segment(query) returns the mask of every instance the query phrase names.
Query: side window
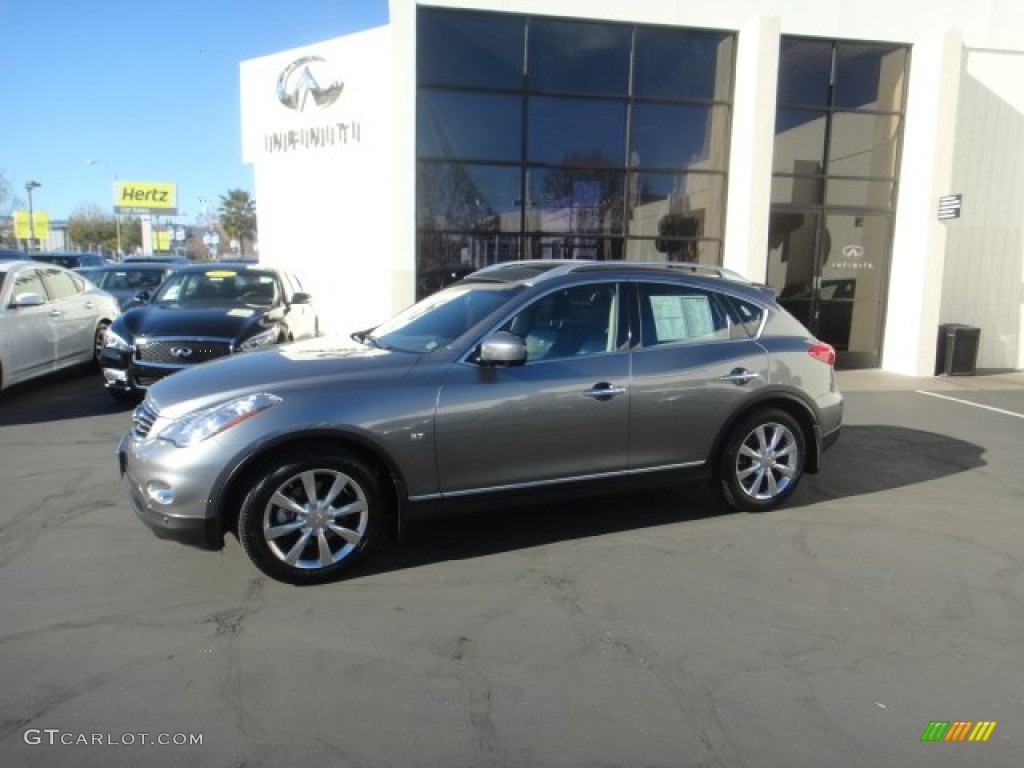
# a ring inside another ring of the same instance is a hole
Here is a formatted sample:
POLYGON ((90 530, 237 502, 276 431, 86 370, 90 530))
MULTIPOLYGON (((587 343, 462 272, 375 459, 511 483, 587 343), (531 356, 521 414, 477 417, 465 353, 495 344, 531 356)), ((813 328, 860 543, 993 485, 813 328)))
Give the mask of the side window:
POLYGON ((601 283, 573 287, 556 291, 542 297, 520 312, 500 329, 524 338, 527 348, 528 362, 584 356, 611 352, 617 350, 619 331, 619 292, 615 283, 601 283))
POLYGON ((737 329, 733 334, 733 338, 755 338, 760 330, 764 315, 764 310, 757 305, 729 296, 729 301, 734 311, 737 329))
POLYGON ((66 272, 50 268, 42 270, 43 280, 51 299, 54 300, 61 300, 71 298, 79 293, 78 289, 72 276, 66 272))
POLYGON ((647 347, 671 343, 699 343, 717 340, 726 340, 732 337, 730 318, 719 297, 712 293, 691 287, 667 284, 644 283, 638 286, 641 326, 641 346, 647 347))
POLYGON ((35 293, 41 295, 45 301, 47 298, 47 292, 36 269, 28 269, 17 273, 13 285, 11 294, 12 300, 25 293, 35 293))

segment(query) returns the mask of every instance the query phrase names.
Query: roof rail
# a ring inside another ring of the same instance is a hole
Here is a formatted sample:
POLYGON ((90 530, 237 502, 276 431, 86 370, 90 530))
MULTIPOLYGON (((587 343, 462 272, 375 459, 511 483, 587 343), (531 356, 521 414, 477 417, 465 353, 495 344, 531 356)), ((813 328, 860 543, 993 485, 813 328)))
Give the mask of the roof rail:
POLYGON ((504 270, 527 270, 536 271, 538 278, 548 279, 583 270, 593 270, 633 268, 666 269, 690 272, 697 274, 707 274, 723 279, 748 284, 752 282, 736 271, 721 267, 696 263, 659 261, 635 261, 619 260, 607 261, 585 260, 556 260, 536 259, 505 262, 490 265, 474 272, 473 276, 484 276, 504 270))

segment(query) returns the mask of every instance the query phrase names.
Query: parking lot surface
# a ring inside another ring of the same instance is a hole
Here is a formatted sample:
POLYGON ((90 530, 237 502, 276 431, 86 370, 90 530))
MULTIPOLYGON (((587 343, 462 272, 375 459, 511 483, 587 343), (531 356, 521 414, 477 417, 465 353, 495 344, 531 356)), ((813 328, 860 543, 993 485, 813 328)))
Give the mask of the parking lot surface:
POLYGON ((0 765, 7 766, 582 766, 1012 766, 1024 755, 1024 502, 1024 377, 1018 374, 962 379, 906 379, 872 371, 840 375, 847 402, 845 431, 818 476, 808 476, 784 509, 762 515, 732 514, 704 488, 610 496, 570 504, 510 507, 491 514, 415 523, 401 542, 387 542, 353 579, 319 587, 295 588, 268 581, 252 567, 234 539, 218 554, 158 540, 132 515, 116 467, 113 448, 129 424, 129 411, 108 401, 96 375, 66 374, 0 393, 0 765), (987 742, 921 742, 931 721, 997 722, 987 742))

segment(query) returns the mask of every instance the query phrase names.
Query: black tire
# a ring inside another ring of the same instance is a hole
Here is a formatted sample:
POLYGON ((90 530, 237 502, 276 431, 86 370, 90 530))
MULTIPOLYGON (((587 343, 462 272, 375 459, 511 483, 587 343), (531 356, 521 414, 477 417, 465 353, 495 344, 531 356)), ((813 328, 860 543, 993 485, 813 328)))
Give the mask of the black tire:
POLYGON ((340 578, 365 556, 378 538, 384 514, 384 497, 377 475, 361 460, 342 450, 326 447, 319 450, 293 450, 263 465, 252 478, 239 514, 238 536, 249 558, 264 573, 274 579, 296 585, 318 584, 340 578), (283 498, 294 502, 290 508, 275 500, 283 498), (315 499, 308 497, 311 488, 315 499), (339 509, 350 510, 339 514, 339 509))
POLYGON ((94 336, 94 343, 92 360, 89 364, 90 367, 96 370, 100 369, 101 354, 105 344, 106 337, 106 333, 110 325, 109 321, 101 321, 97 326, 94 336))
POLYGON ((736 423, 723 444, 718 458, 714 483, 717 490, 729 506, 739 511, 758 512, 779 507, 793 492, 802 476, 806 460, 806 438, 798 422, 786 412, 776 409, 765 409, 749 414, 736 423))
POLYGON ((127 405, 136 405, 143 400, 143 394, 138 392, 107 388, 107 392, 116 403, 127 405))

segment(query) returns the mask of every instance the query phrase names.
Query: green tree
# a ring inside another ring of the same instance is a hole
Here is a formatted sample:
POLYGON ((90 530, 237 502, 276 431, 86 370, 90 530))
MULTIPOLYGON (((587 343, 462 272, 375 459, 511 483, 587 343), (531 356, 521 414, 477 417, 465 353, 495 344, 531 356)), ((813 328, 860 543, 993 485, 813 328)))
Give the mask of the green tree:
MULTIPOLYGON (((117 245, 117 223, 115 218, 103 212, 97 205, 85 205, 75 209, 68 221, 68 237, 73 247, 115 253, 117 245)), ((125 253, 133 253, 141 244, 141 221, 136 217, 121 219, 121 241, 125 253)))
POLYGON ((218 208, 219 220, 221 228, 228 238, 239 240, 241 256, 246 254, 245 246, 247 238, 250 242, 255 239, 257 226, 257 217, 254 202, 247 191, 240 189, 231 189, 227 194, 220 197, 220 204, 218 208))

